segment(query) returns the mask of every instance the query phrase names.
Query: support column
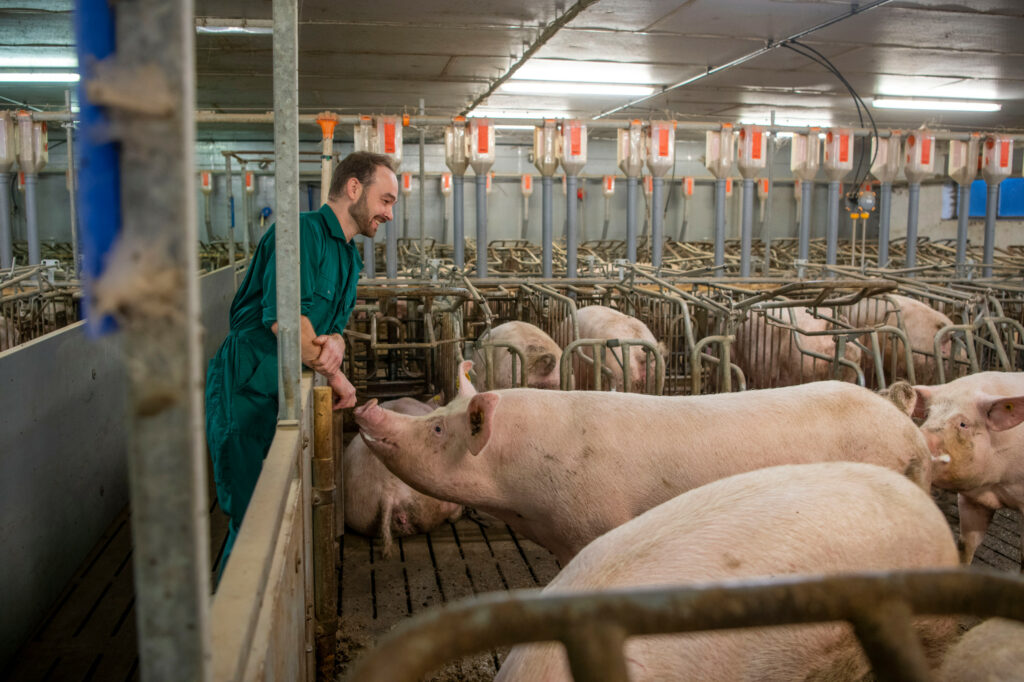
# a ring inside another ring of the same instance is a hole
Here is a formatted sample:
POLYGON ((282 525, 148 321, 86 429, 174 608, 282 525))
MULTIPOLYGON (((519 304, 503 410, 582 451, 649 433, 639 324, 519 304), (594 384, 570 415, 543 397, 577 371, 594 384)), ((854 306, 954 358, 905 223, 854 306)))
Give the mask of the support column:
POLYGON ((830 181, 828 191, 828 211, 826 241, 826 265, 835 265, 837 258, 838 232, 839 218, 839 207, 840 181, 830 181))
POLYGON ((476 192, 476 230, 477 252, 477 277, 483 278, 487 277, 487 209, 486 186, 486 174, 477 174, 475 178, 476 192))
POLYGON ((961 277, 966 277, 966 253, 969 212, 969 197, 970 185, 966 183, 958 185, 957 202, 957 209, 958 221, 956 247, 956 255, 955 259, 957 276, 961 277))
POLYGON ((453 175, 453 233, 454 263, 457 268, 464 268, 465 264, 464 207, 464 175, 453 175))
POLYGON ((578 179, 576 175, 566 175, 566 182, 566 225, 567 233, 566 237, 567 277, 573 279, 577 277, 577 241, 578 219, 576 194, 578 179))
POLYGON ((983 251, 983 276, 987 278, 992 276, 993 268, 996 219, 998 207, 998 198, 999 182, 987 182, 987 199, 983 251))
POLYGON ((813 181, 807 180, 801 181, 801 207, 802 211, 798 239, 798 257, 805 265, 798 267, 799 276, 803 277, 804 271, 809 255, 809 250, 810 228, 812 211, 813 181))
POLYGON ((637 201, 638 181, 638 177, 627 177, 627 184, 626 235, 627 260, 631 263, 636 263, 637 259, 637 222, 636 213, 637 201))
POLYGON ((664 186, 664 178, 655 176, 652 180, 651 213, 652 265, 656 269, 661 267, 663 251, 663 224, 662 197, 664 186))
POLYGON ((26 230, 28 246, 28 265, 39 265, 41 258, 40 239, 38 229, 38 220, 36 192, 38 177, 35 173, 25 173, 25 204, 26 230))
POLYGON ((10 268, 12 263, 12 241, 10 195, 10 185, 12 173, 0 172, 0 268, 10 268))
MULTIPOLYGON (((73 263, 71 269, 72 276, 77 279, 79 275, 79 251, 77 205, 77 178, 75 164, 74 138, 75 124, 73 120, 64 123, 67 139, 67 163, 68 167, 67 176, 67 186, 69 193, 70 224, 73 258, 73 263)), ((70 90, 65 90, 65 97, 66 110, 71 112, 71 101, 70 90)), ((6 185, 0 185, 5 189, 1 190, 6 194, 6 185)))
POLYGON ((892 188, 891 183, 881 183, 880 191, 879 214, 878 257, 878 267, 889 267, 889 249, 891 217, 891 200, 892 188))
POLYGON ((542 277, 551 279, 553 270, 552 263, 553 239, 553 203, 552 199, 553 179, 549 174, 542 177, 542 277))
POLYGON ((906 257, 905 268, 912 268, 916 266, 916 245, 918 229, 918 218, 920 191, 920 183, 910 183, 909 187, 908 204, 908 219, 906 239, 906 257))
POLYGON ((743 185, 741 236, 741 258, 740 273, 741 277, 749 277, 751 268, 752 229, 753 213, 753 200, 755 182, 754 178, 744 178, 743 185))
POLYGON ((716 179, 714 249, 714 277, 724 277, 724 255, 725 233, 726 189, 727 181, 726 177, 716 179))
POLYGON ((234 269, 236 260, 235 245, 235 234, 233 202, 232 171, 231 157, 225 153, 225 185, 226 207, 228 230, 228 243, 229 265, 232 269, 233 286, 237 288, 237 271, 234 269))

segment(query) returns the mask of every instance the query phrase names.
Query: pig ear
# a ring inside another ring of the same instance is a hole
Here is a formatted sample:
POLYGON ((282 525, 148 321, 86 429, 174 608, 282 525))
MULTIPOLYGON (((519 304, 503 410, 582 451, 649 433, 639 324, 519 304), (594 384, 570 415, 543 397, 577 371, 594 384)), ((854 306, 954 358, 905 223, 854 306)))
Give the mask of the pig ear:
POLYGON ((917 397, 914 387, 907 382, 903 381, 896 381, 886 389, 878 391, 879 395, 884 397, 897 406, 900 410, 909 415, 913 414, 917 397))
POLYGON ((468 440, 470 453, 477 456, 487 444, 491 435, 495 409, 501 397, 495 392, 487 392, 473 395, 467 410, 467 416, 469 424, 469 436, 468 440))
POLYGON ((987 423, 990 430, 997 431, 1003 431, 1018 426, 1024 419, 1024 396, 1013 396, 990 399, 986 399, 982 407, 987 412, 987 423))
POLYGON ((546 375, 551 373, 555 368, 557 361, 556 355, 550 353, 545 353, 531 357, 529 371, 538 375, 546 375))
POLYGON ((927 416, 928 403, 932 397, 932 393, 930 387, 921 385, 913 386, 914 394, 914 400, 908 404, 907 412, 911 417, 924 420, 927 416))
POLYGON ((477 394, 476 388, 474 387, 470 378, 469 373, 473 366, 473 361, 463 361, 459 366, 457 381, 458 389, 458 397, 469 397, 477 394))

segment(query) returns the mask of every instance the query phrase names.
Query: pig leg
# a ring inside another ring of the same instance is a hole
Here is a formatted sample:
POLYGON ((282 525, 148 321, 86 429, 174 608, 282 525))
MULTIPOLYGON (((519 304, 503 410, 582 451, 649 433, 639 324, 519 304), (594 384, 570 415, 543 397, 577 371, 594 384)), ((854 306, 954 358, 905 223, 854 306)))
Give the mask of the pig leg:
POLYGON ((985 506, 959 493, 958 498, 958 506, 960 521, 960 532, 959 547, 961 555, 961 564, 970 565, 976 550, 983 541, 995 510, 985 506))
POLYGON ((380 532, 383 542, 383 547, 382 554, 384 558, 390 558, 392 554, 392 548, 393 544, 391 531, 392 517, 392 503, 385 498, 381 503, 380 514, 380 532))

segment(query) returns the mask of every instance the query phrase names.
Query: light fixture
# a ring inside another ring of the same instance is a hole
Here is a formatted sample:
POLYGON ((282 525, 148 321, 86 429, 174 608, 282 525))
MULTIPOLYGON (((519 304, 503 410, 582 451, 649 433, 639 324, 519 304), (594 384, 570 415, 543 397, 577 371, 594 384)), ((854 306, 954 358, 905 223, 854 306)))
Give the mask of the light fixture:
POLYGON ((911 99, 907 98, 874 98, 871 104, 876 108, 935 111, 997 112, 1001 110, 1001 104, 995 102, 978 100, 911 99))
POLYGON ((240 35, 271 35, 273 31, 273 24, 272 20, 205 17, 195 17, 196 29, 197 34, 240 35))
POLYGON ((542 109, 510 109, 487 107, 479 107, 468 113, 466 117, 483 117, 499 119, 552 119, 571 118, 570 113, 563 110, 558 111, 542 109))
POLYGON ((619 84, 650 85, 655 83, 651 75, 649 66, 644 64, 548 59, 530 59, 510 77, 514 80, 558 81, 580 83, 610 83, 619 84))
POLYGON ((498 92, 506 94, 562 95, 622 96, 643 96, 651 94, 656 90, 652 87, 627 84, 593 83, 580 83, 556 81, 510 80, 500 86, 498 92))
POLYGON ((26 55, 8 56, 0 55, 0 68, 22 68, 26 67, 31 68, 77 68, 78 62, 76 56, 30 56, 26 55))
POLYGON ((76 72, 4 72, 0 71, 0 82, 44 83, 74 83, 80 81, 80 75, 76 72))
POLYGON ((494 126, 496 130, 532 130, 536 127, 532 125, 518 124, 495 124, 494 126))

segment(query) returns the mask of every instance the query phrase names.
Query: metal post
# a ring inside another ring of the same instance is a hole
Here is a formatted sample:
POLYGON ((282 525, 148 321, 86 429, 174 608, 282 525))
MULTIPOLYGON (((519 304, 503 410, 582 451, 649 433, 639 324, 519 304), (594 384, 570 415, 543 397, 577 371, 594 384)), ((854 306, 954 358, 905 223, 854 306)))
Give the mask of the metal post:
POLYGON ((542 277, 551 279, 553 268, 552 264, 553 236, 553 177, 548 175, 542 177, 542 277))
POLYGON ((476 227, 477 249, 477 277, 483 278, 487 276, 487 210, 486 187, 486 174, 476 174, 475 180, 476 188, 476 207, 477 223, 476 227))
POLYGON ((315 644, 318 675, 319 679, 333 679, 337 628, 338 630, 337 603, 338 584, 335 563, 337 552, 335 524, 336 487, 335 482, 334 443, 332 403, 332 390, 325 386, 314 387, 314 440, 312 470, 312 528, 314 555, 314 612, 316 624, 315 644))
POLYGON ((983 277, 991 277, 993 271, 992 267, 994 258, 995 224, 998 207, 998 194, 999 182, 987 182, 987 197, 983 251, 983 277))
MULTIPOLYGON (((120 186, 122 221, 106 263, 117 263, 117 282, 148 281, 143 293, 105 288, 105 278, 115 274, 115 268, 99 269, 92 292, 96 315, 115 311, 123 336, 124 362, 128 378, 128 454, 140 678, 145 682, 210 679, 208 510, 206 494, 206 468, 201 407, 200 335, 194 164, 195 121, 194 12, 190 1, 139 0, 116 5, 117 25, 131 28, 116 35, 116 60, 145 72, 153 69, 160 77, 149 82, 161 95, 145 99, 169 102, 159 114, 130 107, 118 108, 125 99, 91 101, 88 106, 117 108, 120 136, 120 186)), ((78 0, 76 15, 76 37, 84 72, 82 82, 102 83, 104 76, 89 72, 96 45, 82 46, 104 32, 114 35, 113 6, 105 0, 78 0)), ((111 211, 110 205, 90 206, 98 197, 87 191, 98 179, 85 176, 110 170, 93 155, 95 112, 85 111, 92 90, 83 87, 82 235, 90 231, 98 210, 111 211)), ((96 87, 98 98, 108 89, 96 87)), ((96 244, 94 234, 85 242, 96 244)))
POLYGON ((375 242, 373 238, 362 236, 363 246, 363 258, 364 262, 363 275, 368 279, 375 279, 376 275, 375 267, 376 263, 375 258, 375 242))
POLYGON ((0 172, 0 268, 10 268, 12 264, 12 240, 10 194, 10 185, 12 174, 5 172, 0 172))
POLYGON ((522 241, 528 239, 529 214, 529 196, 523 196, 522 209, 521 236, 522 241))
POLYGON ((627 260, 631 263, 636 263, 637 259, 636 250, 637 232, 636 213, 637 201, 638 177, 627 177, 626 236, 627 260))
MULTIPOLYGON (((73 258, 73 264, 71 270, 73 277, 77 278, 79 271, 79 250, 77 204, 77 180, 74 155, 74 122, 71 121, 64 125, 67 137, 67 169, 68 176, 67 180, 70 202, 69 206, 71 235, 73 258)), ((71 101, 70 90, 65 90, 65 97, 66 110, 71 111, 71 101)), ((4 184, 2 190, 5 194, 8 188, 4 184)))
MULTIPOLYGON (((420 124, 419 129, 419 201, 419 228, 420 250, 420 276, 425 278, 426 274, 425 216, 425 190, 426 186, 425 169, 425 127, 420 124)), ((419 115, 425 115, 425 99, 419 98, 419 115)))
POLYGON ((719 277, 724 276, 724 252, 725 234, 726 188, 727 182, 726 178, 718 178, 716 181, 716 193, 714 245, 714 276, 719 277))
POLYGON ((278 421, 297 422, 299 418, 299 392, 301 376, 299 260, 299 171, 298 138, 298 28, 296 0, 273 0, 273 56, 275 164, 275 198, 278 214, 276 225, 276 294, 278 333, 279 389, 278 421))
POLYGON ((755 189, 755 180, 751 178, 745 178, 743 182, 742 214, 741 225, 741 256, 740 273, 741 277, 749 277, 751 268, 752 227, 753 215, 753 197, 755 189))
POLYGON ((957 208, 958 220, 956 250, 956 272, 959 277, 964 277, 967 275, 966 268, 966 254, 969 211, 969 201, 970 183, 958 184, 957 208))
POLYGON ((237 272, 235 268, 236 255, 235 250, 235 241, 234 226, 232 178, 231 159, 230 155, 225 155, 225 175, 226 197, 226 204, 228 224, 228 243, 229 265, 232 269, 232 274, 233 288, 237 288, 237 272))
POLYGON ((878 252, 878 266, 883 268, 889 266, 889 254, 888 254, 890 235, 891 211, 891 199, 892 187, 890 182, 883 182, 880 188, 879 219, 878 252))
POLYGON ((798 268, 799 277, 803 277, 809 254, 809 245, 812 203, 813 189, 813 181, 804 179, 801 183, 801 218, 799 227, 798 242, 798 256, 801 264, 798 268))
MULTIPOLYGON (((321 156, 321 168, 320 201, 321 205, 325 204, 329 201, 330 188, 333 171, 333 124, 329 121, 321 125, 330 125, 330 135, 326 134, 326 129, 323 129, 321 156)), ((243 167, 243 180, 244 178, 244 165, 243 167)))
POLYGON ((465 264, 464 209, 464 175, 453 175, 452 181, 453 185, 453 235, 454 263, 457 268, 463 269, 465 264))
POLYGON ((661 202, 664 186, 664 178, 655 176, 652 180, 651 211, 651 228, 652 262, 653 267, 657 268, 661 268, 663 245, 663 214, 661 206, 661 202))
POLYGON ((604 196, 604 216, 601 240, 607 240, 608 236, 608 231, 610 223, 610 196, 604 196))
POLYGON ((576 278, 577 274, 577 221, 578 217, 576 197, 576 192, 578 177, 573 175, 566 175, 566 182, 566 261, 567 277, 571 279, 576 278))
POLYGON ((909 187, 908 206, 908 220, 906 238, 906 255, 905 268, 912 268, 916 266, 916 245, 918 229, 918 215, 920 192, 920 183, 910 183, 909 187))
MULTIPOLYGON (((397 250, 398 228, 395 220, 392 220, 385 224, 385 257, 386 275, 389 280, 393 280, 397 278, 397 250)), ((407 213, 407 200, 403 197, 403 211, 407 213)))
POLYGON ((403 216, 402 239, 408 239, 409 235, 409 204, 408 195, 403 195, 402 205, 403 211, 403 216))
POLYGON ((28 246, 28 265, 34 265, 39 264, 41 259, 40 242, 38 227, 38 219, 36 199, 36 191, 38 176, 34 173, 25 173, 25 205, 26 227, 28 246))
POLYGON ((838 232, 839 216, 839 195, 840 185, 839 181, 830 181, 828 191, 828 211, 826 241, 826 264, 835 266, 837 257, 838 232))
POLYGON ((212 241, 212 226, 211 203, 211 195, 204 192, 203 194, 204 210, 204 222, 206 230, 206 236, 207 242, 212 241))
POLYGON ((250 260, 251 248, 251 244, 249 228, 250 213, 249 198, 245 185, 246 175, 246 163, 242 160, 241 165, 242 193, 241 196, 242 204, 243 248, 243 262, 248 266, 250 260))

